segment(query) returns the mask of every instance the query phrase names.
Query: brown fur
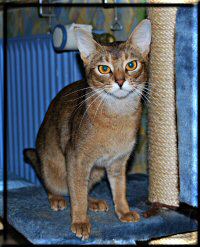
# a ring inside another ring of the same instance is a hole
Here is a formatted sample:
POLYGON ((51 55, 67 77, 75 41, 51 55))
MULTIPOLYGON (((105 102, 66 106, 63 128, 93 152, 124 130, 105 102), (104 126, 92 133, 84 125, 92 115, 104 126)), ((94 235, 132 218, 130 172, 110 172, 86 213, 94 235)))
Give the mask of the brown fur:
POLYGON ((117 80, 127 80, 133 88, 131 95, 134 93, 134 87, 144 85, 147 79, 146 58, 135 48, 129 42, 125 43, 115 44, 111 46, 102 46, 96 43, 96 51, 88 59, 81 53, 85 66, 86 76, 86 80, 78 81, 62 89, 51 103, 43 122, 39 130, 36 143, 36 150, 29 150, 25 151, 25 155, 34 165, 39 170, 40 176, 49 194, 49 199, 52 209, 57 210, 66 208, 66 203, 62 195, 69 193, 71 202, 72 230, 78 237, 85 239, 89 237, 91 226, 87 214, 88 208, 95 211, 107 211, 108 207, 105 201, 88 198, 88 193, 94 184, 100 181, 106 170, 111 187, 116 213, 121 221, 126 222, 139 220, 139 215, 135 212, 130 211, 126 198, 126 164, 135 143, 136 135, 140 123, 141 113, 141 108, 140 97, 133 99, 133 96, 128 96, 124 98, 130 97, 130 101, 122 98, 113 96, 110 90, 117 80), (123 67, 123 62, 128 59, 137 58, 141 65, 140 69, 136 72, 128 73, 123 67), (95 71, 97 64, 105 62, 112 64, 114 69, 113 73, 106 77, 99 74, 95 71), (95 90, 105 88, 104 96, 112 98, 113 103, 103 99, 99 94, 94 94, 95 90))

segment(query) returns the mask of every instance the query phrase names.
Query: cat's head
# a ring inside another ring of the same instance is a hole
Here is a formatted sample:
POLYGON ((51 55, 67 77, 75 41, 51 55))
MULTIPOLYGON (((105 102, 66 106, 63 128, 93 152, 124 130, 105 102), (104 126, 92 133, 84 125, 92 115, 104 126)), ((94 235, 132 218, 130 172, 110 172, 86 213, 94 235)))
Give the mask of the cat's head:
POLYGON ((136 27, 126 42, 116 42, 109 45, 103 45, 98 43, 93 39, 91 34, 83 30, 79 29, 76 30, 77 44, 85 67, 87 82, 92 88, 97 89, 104 94, 107 94, 115 98, 122 99, 135 92, 143 86, 147 80, 147 67, 146 65, 150 48, 151 36, 151 24, 149 20, 145 19, 136 27))

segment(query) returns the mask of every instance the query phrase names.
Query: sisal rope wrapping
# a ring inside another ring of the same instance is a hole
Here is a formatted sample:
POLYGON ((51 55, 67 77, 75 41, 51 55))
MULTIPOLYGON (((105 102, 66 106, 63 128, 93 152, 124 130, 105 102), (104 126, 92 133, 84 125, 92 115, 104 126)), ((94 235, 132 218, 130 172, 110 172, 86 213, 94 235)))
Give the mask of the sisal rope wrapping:
MULTIPOLYGON (((152 28, 152 38, 150 58, 150 71, 149 84, 151 91, 149 99, 151 103, 149 104, 148 119, 149 156, 149 202, 157 202, 172 206, 179 206, 178 174, 178 156, 177 152, 176 119, 175 85, 175 39, 175 25, 177 8, 173 7, 162 8, 154 7, 149 9, 149 19, 151 20, 152 28)), ((153 3, 158 1, 149 1, 153 3)))

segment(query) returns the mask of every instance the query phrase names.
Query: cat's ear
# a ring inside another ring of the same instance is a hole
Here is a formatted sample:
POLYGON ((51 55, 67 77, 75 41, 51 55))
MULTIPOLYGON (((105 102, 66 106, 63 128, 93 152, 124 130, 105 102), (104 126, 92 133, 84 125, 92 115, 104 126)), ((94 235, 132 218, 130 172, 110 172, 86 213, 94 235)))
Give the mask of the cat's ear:
POLYGON ((90 56, 95 53, 99 45, 93 38, 91 33, 84 30, 80 28, 76 28, 75 31, 76 39, 78 48, 80 52, 81 58, 86 65, 89 61, 90 56))
POLYGON ((136 49, 139 49, 139 52, 143 54, 144 55, 148 55, 150 49, 151 37, 151 24, 150 20, 146 19, 145 19, 139 23, 134 30, 130 36, 127 42, 136 49))

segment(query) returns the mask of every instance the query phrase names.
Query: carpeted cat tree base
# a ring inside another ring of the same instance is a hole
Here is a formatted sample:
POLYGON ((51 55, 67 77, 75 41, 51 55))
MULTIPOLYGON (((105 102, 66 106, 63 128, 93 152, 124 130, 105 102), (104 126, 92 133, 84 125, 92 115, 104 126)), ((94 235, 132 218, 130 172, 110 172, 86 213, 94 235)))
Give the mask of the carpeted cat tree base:
MULTIPOLYGON (((175 211, 163 211, 157 215, 146 219, 142 217, 140 222, 134 223, 121 223, 115 215, 110 189, 107 182, 103 181, 93 189, 92 195, 97 198, 105 199, 109 206, 109 212, 95 212, 89 211, 89 215, 92 227, 91 237, 86 241, 81 241, 71 232, 70 227, 71 222, 69 197, 66 197, 68 204, 67 209, 57 212, 51 211, 46 193, 43 188, 34 186, 25 182, 24 187, 22 181, 12 178, 10 184, 14 185, 8 190, 8 221, 14 228, 28 239, 32 244, 134 244, 138 241, 144 241, 169 235, 197 230, 197 221, 175 211), (16 189, 13 189, 15 183, 20 186, 16 189)), ((132 210, 136 210, 141 214, 149 208, 146 203, 148 198, 148 176, 140 174, 128 175, 127 188, 127 197, 132 210)), ((0 212, 2 212, 2 191, 0 197, 0 212)))

